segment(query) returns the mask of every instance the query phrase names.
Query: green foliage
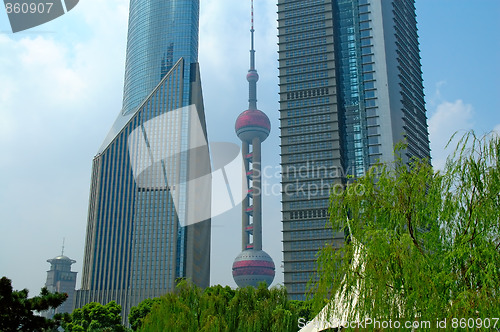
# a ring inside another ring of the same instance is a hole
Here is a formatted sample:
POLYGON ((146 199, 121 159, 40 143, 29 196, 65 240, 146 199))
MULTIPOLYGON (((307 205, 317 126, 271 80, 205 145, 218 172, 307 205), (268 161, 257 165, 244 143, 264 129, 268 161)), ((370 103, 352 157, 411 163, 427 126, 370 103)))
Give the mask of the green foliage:
POLYGON ((75 309, 72 314, 66 317, 64 322, 62 325, 65 331, 71 332, 102 331, 111 331, 116 332, 125 331, 124 327, 121 323, 121 306, 114 301, 112 301, 103 306, 102 304, 94 302, 90 303, 79 309, 75 309))
POLYGON ((59 322, 57 318, 52 320, 36 315, 35 312, 39 312, 57 308, 67 299, 67 294, 59 293, 50 293, 45 287, 41 289, 41 295, 28 299, 28 290, 24 289, 20 291, 14 291, 11 284, 11 280, 3 276, 0 280, 0 331, 4 332, 19 331, 40 331, 47 329, 55 328, 59 326, 59 322))
POLYGON ((151 311, 152 307, 156 304, 162 302, 158 297, 153 299, 146 299, 138 304, 136 307, 132 307, 128 316, 129 322, 133 331, 135 331, 141 326, 144 319, 151 311))
MULTIPOLYGON (((288 300, 286 291, 283 287, 269 289, 263 284, 256 289, 250 287, 234 290, 229 287, 213 286, 203 290, 185 281, 179 284, 175 292, 166 295, 159 299, 159 303, 152 306, 151 313, 144 318, 143 324, 137 331, 229 331, 274 331, 278 332, 297 331, 299 314, 310 314, 310 304, 306 304, 288 300)), ((307 321, 311 316, 304 317, 307 321)))
POLYGON ((408 166, 399 159, 393 164, 379 165, 371 169, 365 176, 353 181, 338 196, 332 195, 330 207, 330 222, 333 229, 342 229, 348 234, 350 241, 339 250, 328 246, 322 250, 318 260, 318 281, 311 290, 314 294, 317 309, 323 306, 325 299, 332 298, 332 294, 359 294, 356 301, 354 296, 344 296, 343 301, 338 307, 352 305, 347 313, 349 321, 365 317, 376 318, 380 320, 410 320, 419 319, 434 322, 438 319, 496 317, 500 311, 500 143, 500 138, 493 133, 478 139, 471 131, 461 138, 454 153, 448 160, 444 172, 434 172, 426 160, 413 160, 408 166))

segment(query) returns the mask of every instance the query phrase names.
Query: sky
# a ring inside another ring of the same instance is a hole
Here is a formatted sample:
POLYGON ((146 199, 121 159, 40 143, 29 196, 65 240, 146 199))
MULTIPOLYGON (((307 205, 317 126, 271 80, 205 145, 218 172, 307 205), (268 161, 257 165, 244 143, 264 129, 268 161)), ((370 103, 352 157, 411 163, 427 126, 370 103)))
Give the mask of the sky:
MULTIPOLYGON (((72 268, 81 275, 85 236, 92 160, 121 108, 122 100, 128 9, 128 0, 81 1, 72 11, 49 23, 13 35, 5 11, 0 11, 0 275, 11 278, 15 289, 29 288, 31 297, 36 295, 44 284, 50 264, 45 261, 59 255, 65 238, 64 254, 77 261, 72 268)), ((417 0, 417 17, 433 164, 437 169, 442 168, 449 150, 443 149, 453 132, 472 129, 481 134, 495 129, 500 132, 500 110, 498 105, 500 68, 500 0, 417 0)), ((248 105, 248 86, 245 78, 249 65, 249 1, 201 0, 199 56, 209 140, 213 142, 239 142, 234 132, 234 120, 248 105)), ((256 62, 260 77, 258 85, 258 106, 271 118, 272 130, 270 137, 263 143, 263 167, 267 167, 263 203, 263 247, 276 262, 275 284, 283 283, 279 175, 279 106, 278 102, 276 6, 274 1, 255 0, 256 62)), ((237 207, 212 220, 211 283, 235 287, 231 272, 232 262, 241 250, 241 209, 237 207)))

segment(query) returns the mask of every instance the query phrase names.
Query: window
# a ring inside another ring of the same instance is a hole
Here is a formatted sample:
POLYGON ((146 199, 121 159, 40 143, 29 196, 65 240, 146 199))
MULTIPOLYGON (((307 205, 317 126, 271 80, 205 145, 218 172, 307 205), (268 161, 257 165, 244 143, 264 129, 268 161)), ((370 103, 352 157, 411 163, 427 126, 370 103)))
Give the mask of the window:
POLYGON ((378 127, 368 127, 368 135, 377 135, 378 133, 378 127))
POLYGON ((375 97, 375 90, 370 90, 365 92, 365 97, 367 98, 371 98, 375 97))

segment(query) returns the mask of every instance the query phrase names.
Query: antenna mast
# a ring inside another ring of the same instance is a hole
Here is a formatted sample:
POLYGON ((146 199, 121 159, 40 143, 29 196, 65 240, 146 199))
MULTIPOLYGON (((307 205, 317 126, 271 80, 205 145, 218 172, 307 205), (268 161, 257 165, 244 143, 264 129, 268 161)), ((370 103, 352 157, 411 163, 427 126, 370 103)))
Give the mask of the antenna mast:
POLYGON ((247 75, 247 80, 249 83, 249 109, 253 109, 253 110, 257 109, 257 86, 256 84, 259 78, 257 71, 255 68, 255 60, 254 37, 254 13, 253 0, 251 0, 251 30, 250 28, 251 36, 250 62, 250 68, 247 75))

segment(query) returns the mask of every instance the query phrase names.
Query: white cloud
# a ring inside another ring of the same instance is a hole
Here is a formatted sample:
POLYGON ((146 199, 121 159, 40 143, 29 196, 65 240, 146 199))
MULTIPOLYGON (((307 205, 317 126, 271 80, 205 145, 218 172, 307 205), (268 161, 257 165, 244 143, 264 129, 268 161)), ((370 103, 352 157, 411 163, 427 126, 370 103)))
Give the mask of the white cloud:
POLYGON ((429 133, 430 137, 432 162, 437 169, 443 169, 447 157, 453 147, 452 145, 445 149, 445 147, 454 133, 458 131, 466 131, 474 128, 474 110, 472 105, 464 103, 462 100, 457 100, 453 102, 443 101, 437 106, 435 111, 431 116, 429 120, 429 133))
POLYGON ((0 168, 2 183, 0 190, 0 216, 3 236, 0 242, 0 263, 2 275, 12 278, 15 288, 29 288, 34 296, 45 281, 48 264, 44 261, 58 254, 62 238, 66 236, 66 253, 77 261, 75 270, 81 271, 86 223, 91 164, 94 155, 121 106, 123 79, 128 0, 119 0, 100 3, 82 2, 60 20, 54 20, 50 33, 33 31, 25 34, 0 34, 0 71, 2 75, 0 82, 0 149, 3 153, 0 168))

